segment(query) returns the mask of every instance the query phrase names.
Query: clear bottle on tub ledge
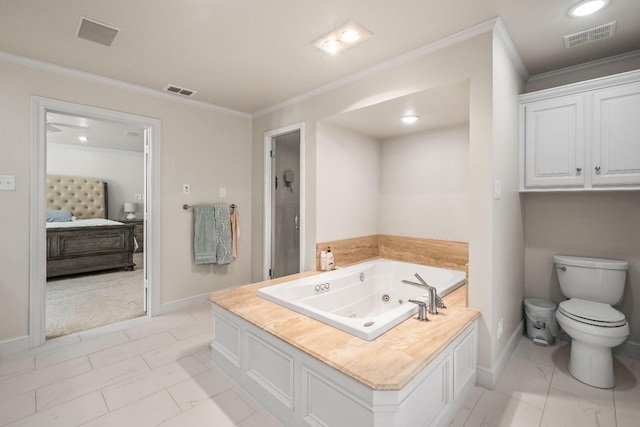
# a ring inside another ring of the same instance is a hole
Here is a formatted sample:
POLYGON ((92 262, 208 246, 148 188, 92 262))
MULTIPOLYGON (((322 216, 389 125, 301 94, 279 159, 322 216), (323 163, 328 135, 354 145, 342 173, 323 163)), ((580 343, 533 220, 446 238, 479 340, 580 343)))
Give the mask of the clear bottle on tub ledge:
POLYGON ((320 258, 320 270, 322 271, 326 271, 327 269, 327 262, 326 251, 321 251, 320 258))
POLYGON ((329 246, 326 255, 326 262, 327 270, 333 270, 335 269, 334 260, 334 256, 332 252, 330 247, 329 246))

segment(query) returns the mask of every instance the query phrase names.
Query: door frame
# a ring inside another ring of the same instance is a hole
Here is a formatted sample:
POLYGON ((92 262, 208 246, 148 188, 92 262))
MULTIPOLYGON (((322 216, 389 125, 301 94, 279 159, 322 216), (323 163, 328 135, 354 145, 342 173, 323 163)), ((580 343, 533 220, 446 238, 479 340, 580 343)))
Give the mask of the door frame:
POLYGON ((51 111, 95 117, 99 119, 118 121, 128 123, 145 129, 146 138, 145 143, 145 188, 144 213, 145 257, 144 278, 147 291, 147 317, 153 316, 160 313, 160 216, 160 138, 161 120, 37 96, 31 96, 31 104, 32 154, 30 192, 31 196, 30 211, 30 250, 29 347, 36 347, 44 344, 46 337, 46 229, 44 220, 46 211, 45 195, 46 167, 46 113, 51 111))
POLYGON ((272 252, 272 193, 271 178, 273 174, 272 166, 271 151, 273 147, 273 140, 279 136, 299 131, 300 135, 300 185, 300 224, 299 245, 300 249, 299 260, 299 271, 304 272, 306 226, 305 203, 306 174, 305 171, 305 122, 298 123, 265 132, 264 137, 264 170, 263 181, 264 185, 263 216, 263 280, 270 280, 269 272, 271 264, 272 252))

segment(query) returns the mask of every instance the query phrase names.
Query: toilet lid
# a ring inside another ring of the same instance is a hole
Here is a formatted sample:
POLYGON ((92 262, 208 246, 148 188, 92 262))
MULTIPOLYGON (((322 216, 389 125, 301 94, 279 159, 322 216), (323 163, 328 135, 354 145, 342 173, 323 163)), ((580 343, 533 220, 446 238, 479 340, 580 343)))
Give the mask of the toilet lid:
POLYGON ((577 299, 574 298, 560 303, 558 308, 561 313, 577 321, 588 324, 605 327, 613 327, 624 326, 626 323, 625 315, 607 304, 577 299))

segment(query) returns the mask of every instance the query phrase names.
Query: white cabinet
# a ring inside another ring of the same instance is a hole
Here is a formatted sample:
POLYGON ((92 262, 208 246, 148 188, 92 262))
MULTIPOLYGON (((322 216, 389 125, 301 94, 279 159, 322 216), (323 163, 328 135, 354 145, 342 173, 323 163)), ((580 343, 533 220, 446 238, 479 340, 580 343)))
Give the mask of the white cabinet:
POLYGON ((592 148, 592 159, 593 171, 592 186, 640 185, 640 82, 597 91, 593 93, 592 148))
POLYGON ((587 190, 607 190, 640 189, 640 72, 632 72, 619 75, 523 95, 520 98, 520 146, 521 154, 520 175, 521 191, 587 190))
POLYGON ((584 186, 585 181, 583 172, 584 162, 584 109, 583 94, 533 102, 524 106, 525 122, 525 155, 526 187, 571 186, 584 186))

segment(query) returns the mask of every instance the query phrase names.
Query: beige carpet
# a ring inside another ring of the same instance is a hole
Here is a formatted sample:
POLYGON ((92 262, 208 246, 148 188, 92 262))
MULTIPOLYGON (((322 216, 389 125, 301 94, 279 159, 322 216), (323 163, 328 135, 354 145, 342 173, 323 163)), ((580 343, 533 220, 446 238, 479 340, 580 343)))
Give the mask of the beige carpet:
POLYGON ((136 266, 134 271, 116 270, 102 273, 88 274, 50 279, 47 283, 46 298, 46 332, 47 339, 82 331, 124 320, 144 316, 143 305, 143 253, 135 253, 134 260, 136 266))

